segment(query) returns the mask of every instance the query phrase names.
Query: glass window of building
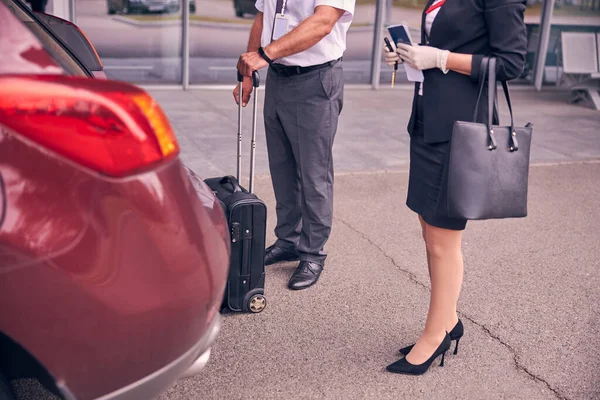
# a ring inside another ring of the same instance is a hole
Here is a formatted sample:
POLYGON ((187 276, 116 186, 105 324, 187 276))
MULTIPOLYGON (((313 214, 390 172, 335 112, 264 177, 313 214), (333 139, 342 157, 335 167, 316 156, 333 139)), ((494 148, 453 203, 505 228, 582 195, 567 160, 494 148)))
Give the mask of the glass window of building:
POLYGON ((147 84, 180 84, 182 80, 182 0, 75 0, 75 22, 85 33, 92 42, 103 62, 106 74, 109 78, 147 84))

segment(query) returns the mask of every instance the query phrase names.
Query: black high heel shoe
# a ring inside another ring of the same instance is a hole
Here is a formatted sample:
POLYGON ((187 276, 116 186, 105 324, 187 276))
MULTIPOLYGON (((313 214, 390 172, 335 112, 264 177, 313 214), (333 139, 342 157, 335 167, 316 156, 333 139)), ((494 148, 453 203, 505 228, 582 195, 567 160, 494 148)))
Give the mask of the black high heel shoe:
MULTIPOLYGON (((451 330, 449 334, 451 341, 456 341, 456 345, 453 354, 455 355, 457 354, 459 342, 462 337, 464 333, 464 327, 462 321, 459 319, 455 327, 451 330)), ((414 346, 414 344, 403 348, 399 350, 400 354, 408 355, 414 346)))
POLYGON ((407 361, 405 357, 386 367, 389 372, 408 375, 422 375, 427 371, 435 359, 441 355, 443 356, 439 367, 444 367, 444 361, 446 352, 451 346, 451 340, 449 334, 446 333, 444 340, 429 359, 420 365, 414 365, 407 361))

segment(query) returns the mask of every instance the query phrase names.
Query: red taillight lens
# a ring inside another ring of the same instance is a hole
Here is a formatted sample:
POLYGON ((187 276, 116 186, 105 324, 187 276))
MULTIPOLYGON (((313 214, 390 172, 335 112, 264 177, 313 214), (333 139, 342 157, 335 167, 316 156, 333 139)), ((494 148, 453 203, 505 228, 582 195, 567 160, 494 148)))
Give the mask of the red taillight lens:
POLYGON ((56 76, 13 77, 0 77, 0 123, 22 135, 76 162, 107 175, 119 177, 146 169, 163 160, 174 157, 178 154, 178 145, 168 120, 156 102, 144 91, 134 86, 120 82, 56 76))

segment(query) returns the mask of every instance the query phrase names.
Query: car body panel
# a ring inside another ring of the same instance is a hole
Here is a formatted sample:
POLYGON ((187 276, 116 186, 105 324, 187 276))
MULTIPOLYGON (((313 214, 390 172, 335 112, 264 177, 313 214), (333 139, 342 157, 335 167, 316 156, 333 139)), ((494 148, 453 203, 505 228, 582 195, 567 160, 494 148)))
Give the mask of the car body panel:
POLYGON ((226 280, 229 251, 229 242, 224 215, 212 192, 201 182, 193 182, 184 166, 176 159, 145 173, 121 179, 108 178, 73 163, 0 126, 0 171, 6 191, 6 214, 0 230, 0 330, 23 346, 60 382, 79 398, 95 398, 130 384, 162 368, 192 348, 205 334, 220 305, 226 280))
MULTIPOLYGON (((229 266, 229 234, 224 214, 212 191, 177 158, 161 162, 149 170, 122 178, 109 178, 53 152, 0 124, 0 331, 22 347, 46 369, 67 399, 110 398, 115 395, 154 397, 183 372, 196 373, 206 364, 212 342, 218 330, 218 310, 222 301, 229 266)), ((53 60, 49 39, 64 48, 52 34, 41 42, 4 4, 0 4, 0 74, 70 74, 53 60)), ((24 9, 16 0, 12 7, 24 9)), ((40 23, 34 16, 28 23, 40 23)))
MULTIPOLYGON (((160 392, 164 389, 174 380, 181 376, 194 376, 197 372, 198 368, 202 369, 206 364, 210 355, 210 350, 204 350, 215 338, 220 329, 221 319, 219 315, 213 321, 207 333, 196 345, 174 361, 150 375, 123 388, 102 397, 96 400, 132 400, 149 399, 153 398, 154 394, 160 392)), ((67 395, 65 400, 70 400, 67 395)))
POLYGON ((49 55, 44 49, 41 43, 16 17, 9 9, 0 4, 0 55, 0 74, 13 73, 17 71, 24 74, 62 74, 64 71, 49 55))

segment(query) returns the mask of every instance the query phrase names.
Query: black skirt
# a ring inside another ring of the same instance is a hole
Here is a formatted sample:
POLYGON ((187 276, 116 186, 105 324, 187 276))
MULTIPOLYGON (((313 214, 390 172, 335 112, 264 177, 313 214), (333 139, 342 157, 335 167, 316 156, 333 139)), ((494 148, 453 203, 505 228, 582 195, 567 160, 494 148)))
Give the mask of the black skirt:
POLYGON ((407 206, 422 217, 427 224, 437 227, 454 230, 465 230, 467 220, 462 219, 447 217, 447 195, 448 177, 447 173, 450 147, 450 142, 446 142, 429 144, 424 141, 422 110, 422 96, 418 96, 416 125, 410 140, 410 159, 409 182, 407 200, 407 206))

